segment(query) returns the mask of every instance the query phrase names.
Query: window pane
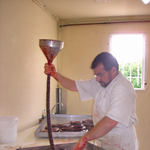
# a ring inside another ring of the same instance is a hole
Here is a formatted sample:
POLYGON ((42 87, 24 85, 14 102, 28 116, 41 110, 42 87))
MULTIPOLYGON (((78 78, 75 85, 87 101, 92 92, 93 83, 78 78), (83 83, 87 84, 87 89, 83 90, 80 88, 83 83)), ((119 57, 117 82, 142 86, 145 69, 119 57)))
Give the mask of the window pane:
POLYGON ((124 64, 123 63, 119 63, 119 71, 123 73, 121 74, 125 74, 123 72, 124 68, 124 64))
POLYGON ((141 88, 141 78, 131 78, 131 82, 132 82, 134 88, 141 88))
POLYGON ((130 78, 126 78, 129 80, 130 82, 130 78))
POLYGON ((132 62, 131 67, 131 76, 134 77, 142 77, 142 63, 141 58, 140 60, 132 62))
POLYGON ((139 62, 139 77, 142 77, 142 59, 140 59, 139 62))
POLYGON ((134 77, 138 77, 138 73, 139 75, 138 71, 139 69, 138 68, 139 66, 137 61, 135 61, 131 63, 131 76, 134 77))
POLYGON ((126 77, 130 77, 130 63, 125 63, 124 66, 124 76, 126 77))

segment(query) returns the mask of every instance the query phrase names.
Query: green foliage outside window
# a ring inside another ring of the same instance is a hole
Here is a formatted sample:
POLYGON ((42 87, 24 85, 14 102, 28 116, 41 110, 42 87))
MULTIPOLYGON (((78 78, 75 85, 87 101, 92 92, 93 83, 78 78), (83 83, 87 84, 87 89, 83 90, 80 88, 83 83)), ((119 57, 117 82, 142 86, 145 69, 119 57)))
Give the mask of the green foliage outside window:
POLYGON ((134 88, 141 88, 141 85, 142 81, 141 83, 142 75, 142 60, 138 60, 140 61, 136 61, 129 63, 131 62, 125 63, 119 63, 119 71, 123 73, 122 74, 126 77, 127 77, 128 81, 129 79, 133 85, 134 88))

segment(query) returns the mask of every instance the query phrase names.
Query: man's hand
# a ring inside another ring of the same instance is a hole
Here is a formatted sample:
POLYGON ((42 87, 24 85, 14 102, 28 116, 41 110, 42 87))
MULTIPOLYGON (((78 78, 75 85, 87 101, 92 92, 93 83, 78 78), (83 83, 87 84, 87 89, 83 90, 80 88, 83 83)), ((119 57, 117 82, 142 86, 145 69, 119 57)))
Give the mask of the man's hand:
POLYGON ((75 145, 73 149, 74 150, 83 150, 88 140, 87 138, 83 136, 75 145))
POLYGON ((58 72, 53 64, 49 63, 50 64, 46 63, 44 67, 45 69, 44 73, 47 75, 50 75, 58 82, 65 88, 71 91, 76 91, 77 93, 77 88, 75 82, 76 81, 64 76, 58 72))
POLYGON ((87 141, 90 141, 101 137, 105 135, 117 125, 118 123, 117 121, 113 120, 110 118, 106 116, 101 120, 89 131, 81 138, 77 144, 76 143, 73 150, 81 150, 79 149, 83 150, 83 148, 84 148, 87 141))
POLYGON ((57 75, 57 71, 54 65, 52 64, 50 64, 46 63, 44 67, 45 69, 44 73, 47 75, 50 75, 54 77, 55 79, 57 75))

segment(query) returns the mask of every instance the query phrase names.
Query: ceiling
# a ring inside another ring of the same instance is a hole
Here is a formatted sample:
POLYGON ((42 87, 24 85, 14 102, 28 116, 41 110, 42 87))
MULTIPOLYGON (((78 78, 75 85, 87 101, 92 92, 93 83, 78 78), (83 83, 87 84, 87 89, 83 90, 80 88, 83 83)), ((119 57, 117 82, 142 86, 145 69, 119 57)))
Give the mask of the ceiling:
POLYGON ((46 8, 52 13, 60 20, 87 19, 93 18, 110 17, 116 17, 137 16, 150 15, 150 3, 146 4, 148 5, 144 4, 141 0, 105 0, 108 2, 101 2, 97 3, 93 0, 35 0, 33 1, 38 1, 46 8))

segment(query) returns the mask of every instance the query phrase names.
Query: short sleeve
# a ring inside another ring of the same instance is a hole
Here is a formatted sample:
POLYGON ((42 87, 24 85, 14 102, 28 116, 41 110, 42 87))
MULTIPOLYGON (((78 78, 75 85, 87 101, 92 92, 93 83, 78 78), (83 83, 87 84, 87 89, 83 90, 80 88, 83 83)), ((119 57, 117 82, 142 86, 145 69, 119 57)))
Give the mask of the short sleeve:
POLYGON ((79 81, 75 81, 79 94, 81 101, 83 101, 93 99, 98 87, 97 81, 96 81, 94 77, 93 79, 84 81, 80 80, 79 81))
POLYGON ((127 88, 123 86, 118 86, 118 87, 113 89, 112 92, 110 99, 110 103, 107 113, 106 111, 106 116, 120 123, 125 126, 129 127, 129 126, 131 123, 131 117, 133 112, 132 111, 134 110, 136 97, 130 93, 129 92, 127 88))

